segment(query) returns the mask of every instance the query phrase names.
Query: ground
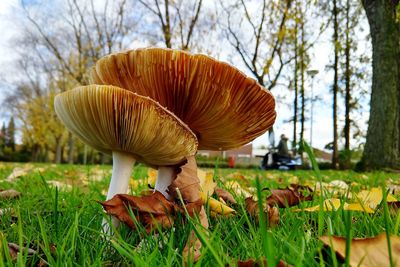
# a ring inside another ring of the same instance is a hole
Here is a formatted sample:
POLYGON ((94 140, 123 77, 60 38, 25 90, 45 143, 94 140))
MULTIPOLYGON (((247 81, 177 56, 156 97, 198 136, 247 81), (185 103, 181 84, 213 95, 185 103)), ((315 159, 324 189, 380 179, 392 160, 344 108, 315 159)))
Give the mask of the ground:
MULTIPOLYGON (((121 227, 113 239, 104 238, 101 232, 101 222, 104 216, 102 208, 98 201, 103 201, 110 177, 111 166, 98 166, 0 163, 0 190, 14 189, 22 194, 18 197, 0 198, 0 267, 15 264, 22 266, 40 264, 78 266, 136 265, 141 266, 183 266, 182 252, 191 229, 196 229, 196 233, 202 242, 202 255, 195 265, 202 266, 236 266, 240 260, 261 259, 265 257, 276 262, 280 260, 295 266, 320 266, 322 262, 326 266, 340 264, 340 260, 325 247, 319 237, 325 235, 360 237, 371 237, 383 233, 399 235, 400 216, 395 205, 389 205, 384 201, 372 207, 372 212, 346 210, 348 206, 343 202, 356 203, 355 196, 363 190, 370 190, 375 187, 386 188, 393 198, 400 199, 399 186, 400 174, 378 172, 374 173, 357 173, 349 171, 323 171, 319 173, 312 171, 300 171, 292 172, 228 169, 209 169, 205 171, 212 173, 218 186, 232 193, 239 204, 234 207, 237 214, 229 217, 219 216, 209 216, 210 228, 206 230, 199 228, 195 219, 185 220, 177 220, 173 228, 155 233, 147 234, 142 228, 132 230, 125 226, 121 227), (226 188, 233 180, 256 197, 261 194, 264 201, 272 191, 260 189, 285 188, 291 184, 306 185, 313 189, 313 201, 301 201, 299 205, 287 208, 279 208, 280 222, 275 226, 266 228, 264 221, 257 225, 257 220, 248 215, 243 196, 231 188, 226 188), (339 206, 329 210, 305 211, 304 208, 318 205, 323 208, 323 201, 334 197, 340 198, 339 206), (14 243, 20 247, 30 248, 34 251, 23 250, 16 256, 9 253, 7 243, 14 243), (324 182, 324 192, 318 191, 320 179, 324 182), (257 190, 257 177, 260 183, 257 190)), ((137 195, 144 190, 148 190, 148 169, 140 165, 135 167, 131 184, 131 194, 137 195)))

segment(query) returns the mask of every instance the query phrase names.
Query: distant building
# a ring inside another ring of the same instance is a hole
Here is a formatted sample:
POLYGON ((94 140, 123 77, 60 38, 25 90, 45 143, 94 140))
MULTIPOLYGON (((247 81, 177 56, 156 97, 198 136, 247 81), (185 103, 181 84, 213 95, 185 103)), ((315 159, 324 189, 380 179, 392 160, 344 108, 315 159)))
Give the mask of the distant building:
POLYGON ((315 148, 313 148, 314 154, 317 161, 318 162, 331 162, 332 160, 332 153, 329 153, 325 151, 315 148))
POLYGON ((238 158, 251 158, 253 155, 253 147, 252 143, 251 143, 235 149, 223 151, 200 150, 199 149, 198 154, 203 156, 210 157, 218 157, 227 158, 231 157, 238 158))

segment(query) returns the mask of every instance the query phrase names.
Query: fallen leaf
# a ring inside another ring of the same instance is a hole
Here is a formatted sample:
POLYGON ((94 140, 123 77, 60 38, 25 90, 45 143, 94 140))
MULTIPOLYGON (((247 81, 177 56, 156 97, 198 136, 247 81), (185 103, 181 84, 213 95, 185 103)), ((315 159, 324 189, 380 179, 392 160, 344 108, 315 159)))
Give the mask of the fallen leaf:
MULTIPOLYGON (((353 266, 390 266, 388 245, 386 235, 387 234, 383 233, 375 237, 369 238, 356 238, 351 240, 350 247, 350 265, 353 266)), ((346 238, 332 236, 332 244, 329 236, 321 236, 320 239, 326 246, 331 246, 338 256, 344 259, 346 254, 346 238)), ((392 257, 395 266, 400 266, 400 238, 397 236, 390 236, 392 257)))
POLYGON ((231 193, 227 192, 227 191, 217 187, 216 189, 215 187, 215 193, 218 197, 223 199, 226 202, 228 202, 235 205, 236 204, 237 204, 236 200, 233 197, 231 193))
POLYGON ((334 197, 342 196, 346 196, 351 197, 351 193, 349 191, 349 185, 345 182, 341 180, 334 180, 328 183, 320 182, 319 182, 315 185, 315 189, 316 193, 321 194, 322 189, 324 193, 334 197))
POLYGON ((169 228, 173 223, 173 215, 176 208, 174 203, 166 199, 160 192, 156 191, 152 195, 148 195, 139 197, 125 194, 117 194, 111 199, 104 202, 100 202, 107 214, 115 216, 119 220, 127 225, 131 228, 135 229, 136 227, 135 223, 132 219, 130 210, 132 212, 132 216, 135 216, 137 222, 141 223, 145 229, 149 232, 157 226, 161 226, 161 228, 169 228))
POLYGON ((375 211, 369 207, 360 203, 344 203, 344 205, 343 209, 349 211, 358 211, 370 213, 374 213, 375 211))
MULTIPOLYGON (((268 226, 274 226, 278 224, 279 222, 279 211, 277 207, 271 207, 265 203, 263 208, 264 212, 266 218, 268 218, 268 226)), ((245 199, 245 207, 250 216, 254 217, 258 224, 259 216, 259 212, 258 201, 256 201, 251 197, 245 199)))
MULTIPOLYGON (((181 207, 169 200, 162 194, 157 191, 149 195, 145 195, 140 197, 125 195, 127 194, 118 194, 108 201, 100 202, 107 213, 114 216, 119 220, 127 225, 132 229, 136 229, 136 225, 132 217, 145 228, 147 232, 150 232, 158 226, 164 229, 172 227, 175 218, 177 214, 187 212, 191 218, 198 214, 201 225, 205 228, 209 227, 207 216, 204 209, 202 200, 200 199, 194 202, 187 203, 185 207, 181 207)), ((186 261, 197 261, 201 254, 200 251, 202 244, 193 231, 192 231, 190 235, 183 251, 183 256, 186 261)))
MULTIPOLYGON (((365 206, 359 203, 354 203, 350 204, 345 202, 343 202, 339 199, 335 198, 330 198, 332 199, 328 199, 324 200, 323 205, 323 210, 326 211, 334 211, 338 210, 341 206, 343 203, 343 210, 354 211, 358 211, 370 213, 374 213, 374 210, 373 210, 367 206, 365 206)), ((316 205, 316 206, 309 207, 307 208, 291 210, 294 212, 306 211, 309 212, 315 212, 320 210, 320 205, 316 205)))
POLYGON ((201 198, 203 202, 204 203, 208 203, 208 204, 210 207, 210 211, 221 215, 229 215, 235 213, 236 211, 228 206, 219 201, 214 199, 214 198, 207 196, 205 193, 201 192, 200 193, 201 198))
POLYGON ((225 187, 233 191, 236 195, 245 197, 246 198, 251 197, 252 195, 250 191, 246 189, 243 188, 238 182, 234 181, 228 181, 225 185, 225 187))
POLYGON ((200 181, 197 175, 197 166, 196 161, 194 156, 189 156, 191 157, 187 157, 187 162, 178 168, 177 172, 177 176, 168 187, 169 192, 168 193, 178 199, 177 189, 179 189, 183 199, 186 202, 194 202, 200 199, 200 181))
POLYGON ((46 181, 48 185, 55 187, 58 187, 59 189, 66 190, 71 190, 72 188, 73 187, 69 184, 64 183, 64 182, 53 180, 48 180, 50 181, 46 181))
POLYGON ((13 189, 10 189, 6 190, 0 190, 0 199, 11 199, 19 197, 21 194, 21 193, 13 189))
POLYGON ((271 206, 275 206, 275 205, 281 208, 290 207, 297 205, 302 201, 309 201, 313 198, 311 194, 312 192, 311 188, 304 186, 293 184, 291 186, 285 189, 274 189, 270 190, 271 194, 267 199, 267 204, 271 206), (304 195, 304 191, 307 191, 308 195, 306 196, 304 195))
POLYGON ((154 188, 157 178, 158 173, 157 170, 150 168, 148 170, 148 185, 152 188, 154 188))
MULTIPOLYGON (((364 205, 370 207, 368 208, 374 209, 382 202, 383 196, 382 188, 378 187, 374 187, 376 188, 372 188, 369 190, 364 190, 358 193, 356 197, 357 200, 364 205)), ((387 202, 394 202, 398 201, 391 193, 387 194, 387 202)))
MULTIPOLYGON (((343 202, 343 209, 346 210, 357 211, 361 211, 369 213, 374 213, 379 204, 382 202, 383 196, 382 188, 372 188, 369 190, 362 190, 356 195, 356 199, 357 203, 351 203, 343 202)), ((336 198, 331 198, 333 199, 328 199, 324 201, 324 210, 327 211, 338 210, 341 204, 341 200, 336 198)), ((387 203, 395 203, 399 201, 391 194, 387 194, 387 203)), ((309 211, 311 212, 319 210, 319 205, 313 207, 302 209, 305 211, 309 211)), ((301 211, 299 210, 293 210, 296 211, 301 211)))
POLYGON ((234 172, 226 176, 226 179, 233 180, 240 183, 244 184, 247 187, 249 187, 251 184, 249 180, 242 174, 238 172, 234 172))
MULTIPOLYGON (((339 209, 341 205, 341 201, 340 199, 332 198, 333 199, 328 199, 324 200, 323 205, 323 210, 326 211, 335 211, 339 209)), ((317 205, 312 207, 300 209, 291 210, 295 212, 302 211, 314 212, 320 210, 320 205, 317 205)))
MULTIPOLYGON (((21 252, 21 248, 16 244, 12 243, 8 243, 8 246, 10 255, 13 260, 17 258, 19 252, 21 252)), ((23 248, 22 251, 23 251, 29 255, 32 255, 37 252, 36 251, 30 248, 23 248)))
POLYGON ((400 192, 400 185, 396 184, 390 184, 392 185, 388 185, 387 188, 388 188, 390 193, 394 195, 398 195, 400 192))
POLYGON ((216 187, 216 184, 213 179, 213 173, 209 172, 206 172, 200 169, 197 169, 197 173, 200 183, 200 187, 201 191, 210 196, 213 194, 216 187))
POLYGON ((13 182, 16 178, 27 175, 30 170, 31 172, 32 168, 31 166, 26 166, 24 167, 18 167, 14 168, 12 172, 6 179, 7 182, 13 182))
MULTIPOLYGON (((202 244, 195 234, 196 233, 192 230, 190 234, 187 242, 182 253, 182 254, 184 258, 185 262, 197 262, 201 255, 201 251, 202 244)), ((200 223, 205 229, 209 229, 209 225, 207 217, 205 210, 203 206, 201 206, 201 209, 199 213, 198 212, 199 216, 200 223)))
POLYGON ((11 208, 4 208, 0 209, 0 216, 1 216, 7 213, 12 213, 15 211, 11 208))

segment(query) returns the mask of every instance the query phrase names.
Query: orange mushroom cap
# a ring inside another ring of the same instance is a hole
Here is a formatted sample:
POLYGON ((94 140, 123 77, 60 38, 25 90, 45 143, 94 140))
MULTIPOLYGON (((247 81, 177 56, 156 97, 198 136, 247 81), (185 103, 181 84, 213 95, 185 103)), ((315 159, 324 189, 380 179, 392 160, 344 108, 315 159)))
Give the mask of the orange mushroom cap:
POLYGON ((171 111, 189 126, 196 135, 199 143, 199 149, 224 150, 234 148, 248 143, 265 132, 273 125, 276 116, 274 99, 270 92, 233 66, 204 55, 175 50, 158 48, 146 48, 127 51, 111 54, 100 59, 91 70, 91 79, 93 83, 100 84, 114 85, 136 93, 152 98, 171 111))
POLYGON ((197 152, 197 138, 187 125, 170 112, 151 99, 114 86, 92 85, 75 88, 55 96, 55 110, 58 116, 68 129, 75 134, 84 142, 98 150, 109 154, 114 151, 123 152, 133 155, 136 160, 152 166, 162 166, 178 164, 184 161, 186 156, 193 155, 197 152))

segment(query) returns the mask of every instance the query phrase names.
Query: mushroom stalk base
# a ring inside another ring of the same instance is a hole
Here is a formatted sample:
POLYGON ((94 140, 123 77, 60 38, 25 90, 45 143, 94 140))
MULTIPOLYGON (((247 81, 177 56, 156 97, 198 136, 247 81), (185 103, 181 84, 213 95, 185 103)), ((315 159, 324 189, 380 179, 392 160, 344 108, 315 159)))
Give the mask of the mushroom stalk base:
MULTIPOLYGON (((109 187, 107 196, 107 200, 111 199, 117 194, 126 194, 129 186, 129 182, 131 175, 133 166, 136 160, 132 155, 126 153, 118 152, 113 152, 113 164, 112 175, 109 187)), ((104 233, 112 235, 112 232, 110 226, 105 219, 102 222, 104 233)), ((111 220, 114 227, 117 228, 119 225, 119 220, 112 216, 111 220)))
POLYGON ((158 191, 164 195, 168 200, 172 200, 172 196, 170 196, 167 192, 168 186, 171 185, 171 184, 175 177, 175 169, 174 167, 170 167, 160 166, 158 170, 158 173, 154 190, 158 191))

